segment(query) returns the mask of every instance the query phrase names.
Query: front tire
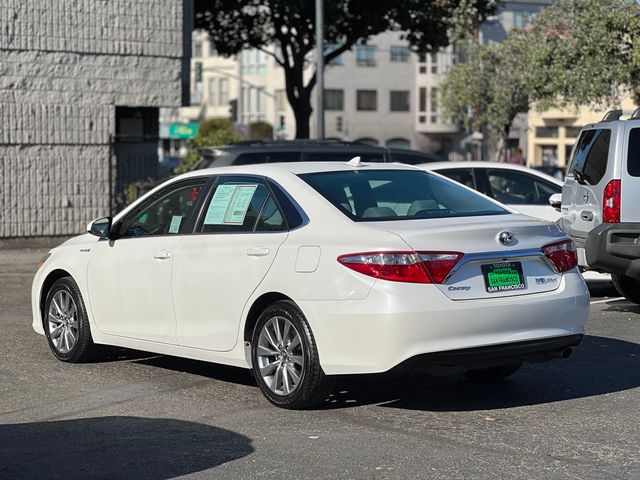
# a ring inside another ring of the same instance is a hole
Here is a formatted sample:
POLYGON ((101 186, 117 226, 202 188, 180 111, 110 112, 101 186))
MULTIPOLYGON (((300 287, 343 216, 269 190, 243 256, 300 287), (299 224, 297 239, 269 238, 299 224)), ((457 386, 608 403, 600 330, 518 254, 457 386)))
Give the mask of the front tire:
POLYGON ((491 382, 503 379, 517 372, 521 367, 523 363, 516 363, 518 364, 507 365, 478 369, 470 370, 464 373, 466 377, 472 380, 482 382, 491 382))
POLYGON ((320 365, 318 352, 312 332, 304 315, 292 301, 279 301, 266 308, 258 320, 254 329, 251 346, 253 371, 260 390, 270 403, 282 408, 293 409, 309 408, 317 405, 327 398, 334 385, 333 378, 326 376, 320 365))
POLYGON ((637 304, 640 304, 640 281, 622 274, 612 273, 611 276, 613 284, 617 291, 628 300, 637 304))
POLYGON ((75 363, 85 362, 93 358, 96 352, 96 347, 92 340, 86 309, 79 289, 75 281, 70 277, 64 277, 57 280, 48 292, 43 313, 44 317, 44 327, 50 348, 57 359, 64 362, 75 363))

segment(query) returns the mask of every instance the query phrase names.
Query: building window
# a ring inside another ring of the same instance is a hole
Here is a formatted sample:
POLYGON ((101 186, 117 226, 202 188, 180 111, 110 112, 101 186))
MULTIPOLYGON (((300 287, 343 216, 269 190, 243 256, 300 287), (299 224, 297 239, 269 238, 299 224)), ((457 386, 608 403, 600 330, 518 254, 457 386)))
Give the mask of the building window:
POLYGON ((377 90, 357 90, 357 107, 356 105, 358 111, 373 111, 377 110, 377 90))
POLYGON ((193 52, 192 56, 196 58, 198 58, 202 57, 203 51, 203 45, 201 41, 194 41, 193 46, 193 52))
POLYGON ((569 138, 578 138, 579 135, 582 128, 581 126, 567 126, 565 132, 566 137, 569 138))
POLYGON ((217 90, 216 86, 217 82, 217 79, 213 78, 208 80, 208 103, 211 105, 216 105, 218 100, 216 96, 217 90))
POLYGON ((338 111, 342 111, 344 108, 344 94, 343 90, 339 89, 326 89, 324 92, 324 104, 325 110, 338 111))
POLYGON ((438 95, 437 88, 435 87, 431 87, 431 91, 430 93, 431 99, 430 110, 433 114, 438 112, 438 95))
MULTIPOLYGON (((331 60, 326 64, 331 65, 340 65, 338 66, 344 65, 343 56, 342 54, 341 54, 331 60)), ((326 55, 336 50, 342 46, 338 44, 330 44, 332 45, 327 45, 325 48, 325 55, 326 55)))
POLYGON ((438 56, 436 53, 432 53, 430 57, 431 63, 431 73, 436 74, 438 71, 438 56))
POLYGON ((356 51, 356 60, 358 66, 376 66, 376 45, 358 45, 356 51))
POLYGON ((390 62, 408 62, 409 60, 410 51, 408 47, 402 46, 390 46, 390 62))
POLYGON ((536 137, 543 138, 558 138, 558 128, 557 126, 555 127, 536 127, 535 130, 536 137))
POLYGON ((194 73, 195 83, 201 83, 203 79, 203 64, 200 62, 195 62, 194 69, 194 73))
POLYGON ((246 50, 243 50, 241 54, 242 72, 246 74, 262 74, 266 73, 267 63, 267 54, 257 49, 250 49, 246 50))
POLYGON ((517 12, 513 12, 513 26, 517 29, 521 29, 526 28, 529 24, 530 20, 528 12, 524 11, 517 12))
POLYGON ((230 80, 223 78, 219 80, 219 105, 226 105, 229 101, 229 81, 230 80))
POLYGON ((284 111, 286 110, 287 100, 286 92, 284 89, 280 89, 275 91, 275 97, 276 109, 279 111, 284 111))
POLYGON ((419 111, 421 112, 425 112, 427 108, 426 88, 424 87, 420 87, 419 92, 419 111))
POLYGON ((390 91, 390 111, 410 111, 409 95, 409 91, 390 91))
POLYGON ((422 115, 418 117, 419 124, 420 123, 426 123, 426 116, 422 115))

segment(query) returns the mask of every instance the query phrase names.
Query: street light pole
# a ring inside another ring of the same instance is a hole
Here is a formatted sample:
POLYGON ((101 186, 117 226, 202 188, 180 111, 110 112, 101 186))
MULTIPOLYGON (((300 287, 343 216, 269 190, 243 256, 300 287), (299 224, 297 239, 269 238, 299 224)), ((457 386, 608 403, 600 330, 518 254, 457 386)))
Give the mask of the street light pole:
POLYGON ((317 139, 323 139, 325 135, 324 126, 324 23, 323 0, 316 0, 315 4, 316 10, 316 15, 315 19, 316 27, 316 89, 317 93, 316 97, 317 101, 316 107, 317 111, 317 139))

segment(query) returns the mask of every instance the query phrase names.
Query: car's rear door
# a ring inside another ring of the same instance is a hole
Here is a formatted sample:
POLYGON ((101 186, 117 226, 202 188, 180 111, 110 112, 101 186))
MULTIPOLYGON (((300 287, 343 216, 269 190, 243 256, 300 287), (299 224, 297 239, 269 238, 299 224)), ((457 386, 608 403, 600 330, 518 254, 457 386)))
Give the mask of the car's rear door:
POLYGON ((195 233, 184 238, 176 252, 172 277, 173 297, 177 319, 177 338, 180 345, 195 348, 220 351, 230 350, 235 344, 243 310, 248 299, 267 273, 288 233, 287 222, 268 182, 262 177, 221 175, 206 200, 196 226, 195 233))

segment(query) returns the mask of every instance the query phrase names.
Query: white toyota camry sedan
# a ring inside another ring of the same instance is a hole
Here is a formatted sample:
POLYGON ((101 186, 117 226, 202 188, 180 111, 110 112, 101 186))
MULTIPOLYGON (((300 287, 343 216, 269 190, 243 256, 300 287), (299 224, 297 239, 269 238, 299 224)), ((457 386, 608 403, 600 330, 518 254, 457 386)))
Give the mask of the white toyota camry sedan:
POLYGON ((259 387, 269 401, 283 408, 311 407, 327 398, 336 375, 384 372, 406 361, 417 361, 435 371, 459 372, 484 381, 513 374, 524 363, 567 357, 583 337, 589 306, 588 292, 576 266, 575 245, 556 224, 529 218, 442 176, 413 167, 394 164, 364 164, 355 159, 347 163, 292 163, 204 169, 170 179, 115 216, 91 221, 87 232, 51 250, 35 276, 32 292, 33 329, 47 336, 53 354, 61 361, 80 362, 93 358, 97 344, 125 347, 253 369, 259 387))

